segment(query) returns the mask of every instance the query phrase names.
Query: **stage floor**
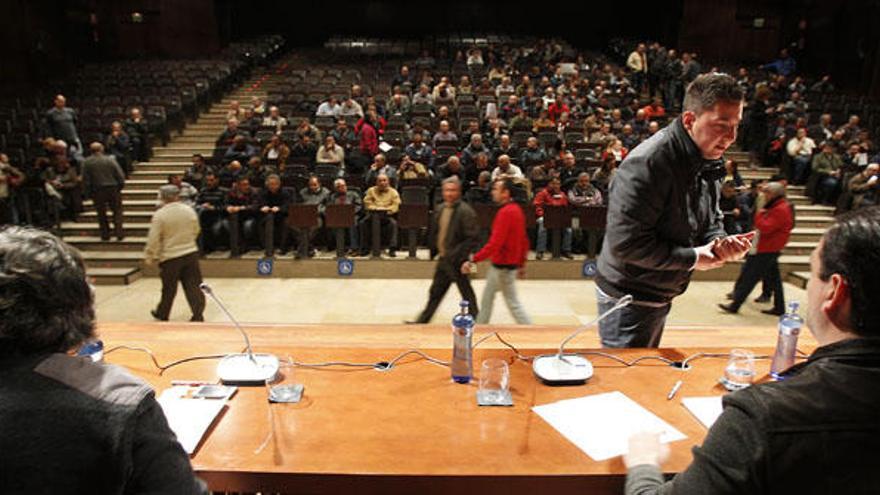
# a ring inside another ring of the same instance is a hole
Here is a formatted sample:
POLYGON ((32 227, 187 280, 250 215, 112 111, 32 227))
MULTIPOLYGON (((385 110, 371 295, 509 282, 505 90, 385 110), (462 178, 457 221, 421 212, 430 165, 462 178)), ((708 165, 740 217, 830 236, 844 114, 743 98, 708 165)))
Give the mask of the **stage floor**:
MULTIPOLYGON (((431 280, 413 279, 308 279, 206 278, 239 321, 250 323, 307 324, 365 324, 400 323, 416 316, 426 301, 431 280)), ((521 280, 518 284, 519 296, 536 325, 575 325, 591 320, 596 314, 595 283, 584 280, 521 280)), ((751 326, 774 327, 776 319, 758 311, 770 306, 750 301, 759 294, 757 288, 737 315, 724 314, 716 306, 733 287, 733 282, 693 282, 686 293, 675 300, 667 325, 684 326, 751 326)), ((128 286, 97 286, 97 314, 100 322, 141 322, 152 321, 149 312, 158 302, 161 284, 159 278, 143 278, 128 286)), ((459 294, 453 285, 433 319, 434 324, 446 324, 457 310, 459 294)), ((513 320, 499 293, 495 302, 491 323, 496 324, 512 324, 513 320)), ((190 314, 182 290, 179 290, 171 316, 171 321, 188 321, 190 314)), ((208 301, 205 316, 207 322, 225 322, 225 318, 213 302, 208 301)), ((806 302, 806 291, 785 283, 786 299, 806 302)), ((484 280, 473 281, 478 300, 484 285, 484 280)))

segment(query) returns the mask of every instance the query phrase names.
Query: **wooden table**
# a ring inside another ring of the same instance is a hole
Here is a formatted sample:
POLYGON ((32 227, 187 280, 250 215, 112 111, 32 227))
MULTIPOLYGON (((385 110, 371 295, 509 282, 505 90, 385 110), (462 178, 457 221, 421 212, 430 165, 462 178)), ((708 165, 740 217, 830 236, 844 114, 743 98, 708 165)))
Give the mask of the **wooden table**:
MULTIPOLYGON (((679 402, 685 396, 721 395, 724 391, 717 383, 727 360, 714 358, 699 359, 687 373, 653 360, 629 369, 603 357, 592 357, 596 375, 584 386, 550 387, 537 382, 528 363, 519 361, 495 339, 488 340, 474 352, 475 370, 487 357, 500 357, 510 362, 511 388, 515 403, 513 408, 478 408, 475 402, 476 385, 453 384, 448 369, 412 356, 388 373, 373 370, 285 368, 282 383, 304 383, 304 400, 297 405, 268 404, 266 387, 240 388, 192 457, 193 466, 214 490, 294 493, 527 493, 557 488, 572 493, 621 493, 625 470, 621 458, 594 462, 530 410, 532 406, 618 389, 687 435, 687 439, 672 443, 672 456, 663 468, 670 473, 681 471, 691 462, 691 447, 700 444, 706 431, 679 402), (666 395, 678 379, 685 381, 675 399, 667 402, 666 395)), ((413 346, 439 359, 450 359, 450 331, 444 327, 364 326, 315 326, 249 327, 254 349, 303 362, 344 361, 369 362, 385 361, 413 346)), ((242 351, 241 339, 231 327, 219 325, 157 324, 102 325, 99 330, 108 349, 120 344, 148 346, 162 363, 194 355, 242 351)), ((216 360, 196 361, 177 366, 160 376, 145 354, 120 349, 108 355, 106 361, 124 365, 160 390, 168 387, 172 379, 215 381, 216 360)), ((480 327, 477 337, 495 329, 527 356, 546 351, 571 329, 530 327, 480 327)), ((626 359, 651 354, 678 360, 698 352, 728 352, 730 348, 706 347, 620 350, 613 353, 626 359)), ((755 362, 759 377, 767 374, 769 361, 755 362)), ((751 349, 760 354, 770 352, 770 339, 764 347, 751 349)))

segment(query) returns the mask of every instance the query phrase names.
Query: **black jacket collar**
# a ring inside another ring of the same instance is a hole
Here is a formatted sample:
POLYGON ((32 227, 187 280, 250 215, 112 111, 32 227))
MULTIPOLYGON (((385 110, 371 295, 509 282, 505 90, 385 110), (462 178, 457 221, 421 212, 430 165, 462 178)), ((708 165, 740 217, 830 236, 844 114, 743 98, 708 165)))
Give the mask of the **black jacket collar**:
POLYGON ((840 341, 817 348, 808 358, 806 362, 799 363, 786 371, 785 375, 793 375, 801 372, 808 366, 817 362, 830 360, 839 361, 856 362, 863 366, 880 368, 880 338, 853 338, 840 341))
POLYGON ((691 169, 695 173, 701 172, 711 175, 705 178, 716 180, 723 178, 724 175, 718 176, 719 173, 723 174, 723 158, 713 160, 705 159, 696 144, 683 126, 682 118, 680 116, 673 121, 670 127, 670 134, 675 145, 688 159, 691 169))

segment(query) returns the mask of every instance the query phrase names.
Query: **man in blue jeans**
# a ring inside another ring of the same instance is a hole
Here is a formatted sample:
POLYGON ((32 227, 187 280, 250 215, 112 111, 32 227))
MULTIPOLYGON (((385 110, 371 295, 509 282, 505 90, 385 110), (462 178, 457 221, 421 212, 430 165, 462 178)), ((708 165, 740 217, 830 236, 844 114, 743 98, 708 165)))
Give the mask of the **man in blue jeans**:
POLYGON ((736 130, 742 118, 743 94, 733 77, 723 74, 712 73, 699 76, 687 87, 682 115, 661 131, 634 149, 623 162, 610 186, 609 205, 606 233, 597 268, 597 296, 600 315, 611 308, 623 295, 632 294, 634 302, 600 322, 599 331, 603 347, 658 347, 672 299, 685 291, 693 271, 714 269, 729 261, 741 258, 750 250, 753 233, 727 236, 723 228, 723 215, 719 207, 720 185, 725 173, 722 154, 736 139, 736 130))

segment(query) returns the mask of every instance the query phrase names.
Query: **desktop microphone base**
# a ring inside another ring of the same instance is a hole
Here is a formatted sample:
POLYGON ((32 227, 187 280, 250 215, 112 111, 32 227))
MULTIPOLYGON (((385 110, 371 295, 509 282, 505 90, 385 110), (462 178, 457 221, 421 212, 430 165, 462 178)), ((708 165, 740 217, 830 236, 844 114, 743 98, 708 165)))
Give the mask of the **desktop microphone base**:
POLYGON ((225 384, 246 386, 253 385, 263 385, 275 379, 279 369, 279 361, 276 356, 268 354, 259 354, 255 353, 252 360, 248 354, 230 354, 223 358, 217 366, 217 373, 220 380, 225 384))
POLYGON ((564 361, 557 354, 546 356, 542 356, 534 359, 533 364, 533 369, 534 373, 544 384, 554 386, 568 386, 584 384, 593 374, 593 367, 590 361, 583 357, 572 354, 568 354, 564 355, 564 361))

